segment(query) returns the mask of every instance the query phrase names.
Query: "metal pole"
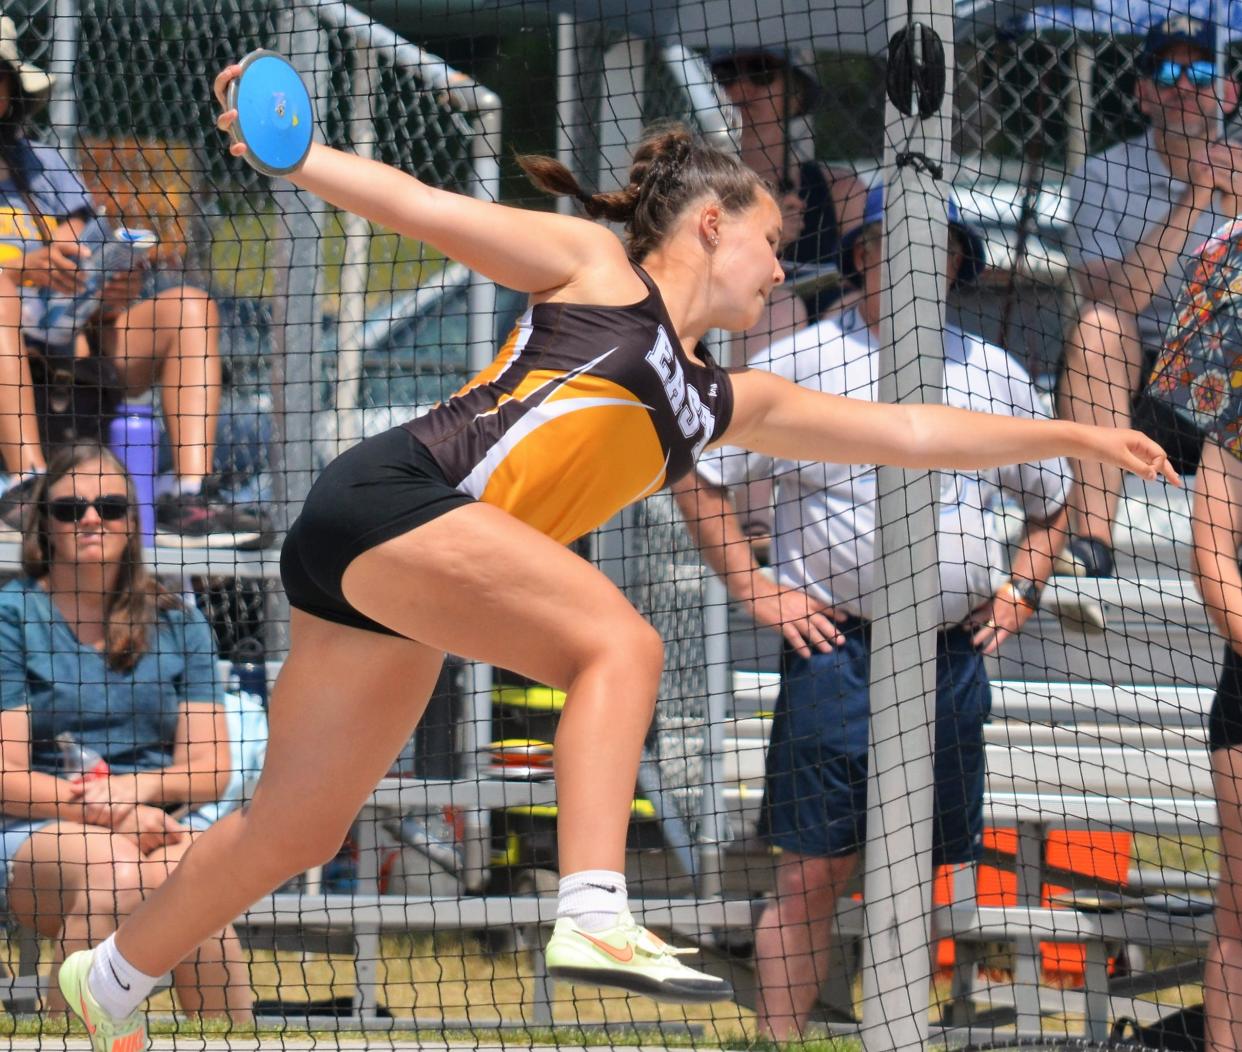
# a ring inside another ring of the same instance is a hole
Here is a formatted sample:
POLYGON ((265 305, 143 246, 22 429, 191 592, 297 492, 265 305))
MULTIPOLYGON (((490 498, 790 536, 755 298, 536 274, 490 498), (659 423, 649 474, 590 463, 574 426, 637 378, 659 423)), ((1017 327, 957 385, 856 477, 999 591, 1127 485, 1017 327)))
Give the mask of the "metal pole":
POLYGON ((625 186, 634 147, 641 138, 643 127, 643 105, 645 97, 645 64, 646 42, 632 36, 605 50, 603 58, 602 104, 599 117, 600 155, 599 190, 611 190, 625 186))
MULTIPOLYGON (((314 364, 319 343, 320 287, 324 205, 312 196, 281 180, 275 182, 272 195, 276 214, 284 222, 283 236, 278 237, 277 290, 274 306, 273 415, 273 509, 278 530, 283 533, 296 516, 311 486, 313 471, 314 364)), ((316 58, 327 54, 325 34, 313 10, 298 1, 283 13, 286 54, 309 85, 318 105, 328 96, 327 69, 316 58)), ((280 660, 288 649, 288 606, 282 594, 272 613, 277 614, 268 643, 269 654, 280 660)))
MULTIPOLYGON (((502 113, 500 98, 487 89, 475 84, 470 90, 477 131, 471 146, 473 177, 471 190, 474 197, 490 201, 499 200, 500 176, 499 161, 502 113)), ((462 728, 463 780, 473 781, 481 777, 480 748, 491 740, 493 669, 486 663, 471 663, 463 674, 471 717, 462 728)), ((495 358, 496 285, 472 270, 468 288, 468 364, 472 373, 484 369, 495 358)), ((466 861, 463 881, 469 890, 480 890, 485 884, 489 867, 490 845, 490 812, 480 809, 466 815, 466 861)))
MULTIPOLYGON (((574 139, 574 131, 579 118, 581 99, 579 84, 578 55, 578 33, 572 16, 560 14, 557 18, 557 158, 571 173, 578 173, 577 154, 574 139)), ((574 203, 569 197, 557 198, 557 209, 564 214, 574 214, 574 203)))
POLYGON ((725 723, 730 715, 732 697, 731 686, 731 659, 729 642, 728 595, 724 583, 714 575, 708 575, 704 583, 703 624, 706 662, 707 706, 707 725, 704 737, 706 751, 702 767, 705 783, 702 795, 703 812, 700 827, 696 873, 696 889, 700 898, 716 897, 722 893, 724 868, 723 857, 725 843, 730 839, 729 822, 724 797, 724 775, 722 758, 724 753, 725 723))
MULTIPOLYGON (((871 700, 865 899, 863 1042, 867 1052, 908 1052, 926 1045, 930 988, 931 827, 936 630, 940 620, 935 494, 931 474, 883 467, 878 470, 878 531, 881 572, 872 629, 871 700)), ((946 229, 940 188, 913 165, 897 166, 897 154, 915 150, 943 166, 950 150, 952 94, 946 94, 947 104, 927 120, 903 116, 889 100, 886 115, 885 305, 880 363, 880 399, 895 402, 934 402, 942 399, 946 229)), ((888 0, 889 36, 915 17, 940 35, 953 84, 953 26, 950 6, 939 0, 888 0)))
MULTIPOLYGON (((368 220, 347 211, 342 218, 345 239, 339 305, 337 373, 335 388, 336 446, 335 456, 362 438, 360 403, 363 356, 362 339, 368 281, 371 228, 368 220)), ((375 135, 372 73, 375 63, 375 51, 362 43, 357 48, 357 65, 351 79, 352 107, 348 138, 355 154, 368 159, 374 156, 375 135)))
MULTIPOLYGON (((707 574, 703 588, 703 623, 707 697, 707 725, 704 737, 702 816, 700 823, 696 871, 696 889, 700 898, 719 896, 723 892, 724 846, 732 838, 724 791, 725 724, 732 714, 732 670, 729 628, 729 597, 724 582, 713 574, 707 574)), ((711 351, 718 361, 729 363, 731 341, 728 333, 715 330, 707 335, 711 351)))
POLYGON ((672 75, 686 95, 699 130, 707 141, 716 148, 734 154, 740 151, 741 126, 733 106, 722 106, 710 69, 701 55, 679 44, 672 43, 661 46, 660 54, 666 69, 672 75))
POLYGON ((53 3, 51 54, 48 71, 54 76, 49 102, 49 122, 54 143, 66 157, 71 167, 76 168, 76 150, 78 139, 78 113, 77 96, 74 83, 80 31, 80 11, 76 0, 57 0, 53 3))

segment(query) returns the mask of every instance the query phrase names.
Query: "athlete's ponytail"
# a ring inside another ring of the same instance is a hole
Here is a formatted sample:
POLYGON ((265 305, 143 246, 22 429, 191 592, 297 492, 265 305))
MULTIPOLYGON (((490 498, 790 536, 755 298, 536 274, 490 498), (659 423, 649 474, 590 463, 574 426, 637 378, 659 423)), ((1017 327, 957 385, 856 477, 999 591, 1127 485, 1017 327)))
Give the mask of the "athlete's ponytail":
POLYGON ((626 187, 616 191, 587 194, 564 164, 545 156, 521 155, 516 160, 535 187, 554 195, 575 197, 589 216, 625 224, 629 257, 640 262, 665 239, 686 207, 706 195, 717 199, 726 212, 740 212, 754 203, 758 191, 766 187, 756 174, 733 157, 708 145, 681 123, 668 123, 650 128, 636 150, 626 187))

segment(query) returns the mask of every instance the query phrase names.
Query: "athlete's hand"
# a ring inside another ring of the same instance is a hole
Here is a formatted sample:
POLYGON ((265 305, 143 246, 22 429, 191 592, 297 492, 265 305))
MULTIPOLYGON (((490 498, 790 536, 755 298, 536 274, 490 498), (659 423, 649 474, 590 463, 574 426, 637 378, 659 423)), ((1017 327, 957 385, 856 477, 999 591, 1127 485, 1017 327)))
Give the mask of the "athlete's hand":
POLYGON ((1182 480, 1169 461, 1163 447, 1147 436, 1136 430, 1087 425, 1086 429, 1087 459, 1093 459, 1119 467, 1152 482, 1161 476, 1180 488, 1183 484, 1182 480))
MULTIPOLYGON (((241 76, 242 68, 240 64, 231 64, 218 73, 213 84, 213 92, 222 111, 216 121, 217 129, 228 134, 238 117, 237 110, 229 107, 227 96, 229 84, 241 76)), ((243 157, 247 151, 245 144, 237 141, 232 141, 229 147, 229 153, 235 157, 243 157)))
POLYGON ((845 642, 836 624, 847 617, 799 589, 784 588, 765 574, 757 572, 752 576, 752 596, 744 603, 750 616, 757 624, 779 630, 791 647, 803 658, 811 657, 813 649, 826 653, 845 642))

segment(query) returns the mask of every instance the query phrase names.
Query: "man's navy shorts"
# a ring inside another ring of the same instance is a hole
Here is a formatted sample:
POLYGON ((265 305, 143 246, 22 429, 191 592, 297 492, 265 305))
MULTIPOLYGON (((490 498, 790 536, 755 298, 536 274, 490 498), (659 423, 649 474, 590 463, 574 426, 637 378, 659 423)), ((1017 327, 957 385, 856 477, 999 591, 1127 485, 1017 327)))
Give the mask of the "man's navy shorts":
MULTIPOLYGON (((870 626, 856 619, 840 625, 845 644, 805 660, 787 648, 782 659, 782 680, 767 757, 766 785, 761 827, 768 842, 783 849, 813 857, 836 857, 857 853, 866 843, 866 820, 870 626)), ((934 759, 934 863, 970 862, 978 857, 982 838, 985 765, 983 727, 990 710, 990 686, 982 658, 964 628, 955 627, 938 633, 935 754, 934 759)))

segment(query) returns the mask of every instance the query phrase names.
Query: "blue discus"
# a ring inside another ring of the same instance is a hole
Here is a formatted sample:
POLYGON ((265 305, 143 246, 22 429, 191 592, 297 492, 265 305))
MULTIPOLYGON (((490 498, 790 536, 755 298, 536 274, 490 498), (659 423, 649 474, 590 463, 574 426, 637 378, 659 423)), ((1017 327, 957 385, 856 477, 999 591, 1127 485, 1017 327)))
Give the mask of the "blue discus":
POLYGON ((299 74, 289 61, 275 52, 262 49, 249 53, 242 61, 242 73, 228 85, 229 106, 239 112, 230 130, 236 140, 245 144, 247 149, 244 159, 257 170, 269 176, 283 176, 295 170, 301 165, 309 151, 314 132, 314 111, 310 96, 299 74))

